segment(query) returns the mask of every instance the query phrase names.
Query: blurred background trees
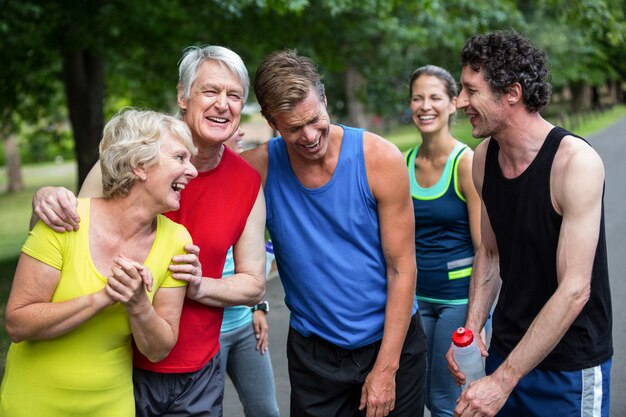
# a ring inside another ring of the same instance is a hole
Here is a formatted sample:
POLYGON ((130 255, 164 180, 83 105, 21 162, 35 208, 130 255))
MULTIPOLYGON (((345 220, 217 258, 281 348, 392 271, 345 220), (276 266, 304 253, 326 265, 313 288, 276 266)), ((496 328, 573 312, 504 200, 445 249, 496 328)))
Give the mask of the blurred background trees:
POLYGON ((11 187, 19 187, 19 163, 63 157, 77 159, 79 185, 97 158, 97 146, 105 120, 125 105, 174 112, 178 61, 185 46, 211 44, 227 46, 241 55, 253 78, 257 63, 268 53, 276 49, 295 48, 314 59, 324 76, 330 108, 335 119, 381 132, 401 122, 408 103, 408 79, 414 68, 430 63, 446 67, 458 78, 460 73, 459 52, 469 36, 497 29, 516 29, 548 52, 555 97, 546 111, 556 115, 578 113, 624 101, 624 82, 626 78, 625 2, 621 0, 206 0, 153 0, 147 3, 142 0, 0 0, 0 130, 11 187))

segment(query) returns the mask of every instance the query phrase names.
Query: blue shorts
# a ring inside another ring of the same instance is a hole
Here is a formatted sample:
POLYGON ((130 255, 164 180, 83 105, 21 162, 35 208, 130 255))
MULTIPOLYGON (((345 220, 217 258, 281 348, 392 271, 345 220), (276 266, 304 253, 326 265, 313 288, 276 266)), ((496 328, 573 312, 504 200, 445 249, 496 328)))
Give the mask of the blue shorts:
MULTIPOLYGON (((554 371, 534 369, 521 379, 512 392, 504 406, 497 416, 501 417, 566 416, 597 417, 609 417, 611 358, 598 366, 576 371, 554 371)), ((491 374, 504 360, 490 349, 486 362, 486 373, 491 374)))

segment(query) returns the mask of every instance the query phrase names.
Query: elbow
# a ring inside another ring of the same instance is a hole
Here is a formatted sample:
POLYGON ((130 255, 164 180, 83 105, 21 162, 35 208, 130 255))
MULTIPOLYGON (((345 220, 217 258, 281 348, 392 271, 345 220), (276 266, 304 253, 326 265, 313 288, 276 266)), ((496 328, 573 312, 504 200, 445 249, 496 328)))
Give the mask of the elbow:
POLYGON ((577 292, 575 295, 575 302, 579 305, 581 310, 586 305, 590 298, 591 293, 591 289, 589 284, 582 289, 582 290, 577 292))
POLYGON ((143 344, 143 349, 139 344, 137 340, 136 341, 137 346, 141 352, 150 362, 155 363, 162 361, 167 357, 177 342, 178 334, 177 329, 172 329, 172 332, 158 341, 148 342, 150 344, 143 344))
POLYGON ((250 307, 252 307, 260 303, 264 300, 265 294, 265 288, 264 286, 257 291, 256 291, 251 300, 247 305, 250 307))
POLYGON ((574 311, 581 312, 584 307, 590 299, 591 291, 590 282, 589 284, 578 286, 571 288, 568 292, 568 298, 570 299, 572 310, 574 311))
POLYGON ((5 322, 5 327, 7 335, 11 342, 16 343, 23 342, 21 341, 27 340, 27 336, 24 332, 24 326, 20 326, 16 321, 12 316, 13 315, 7 314, 5 322))
POLYGON ((175 344, 176 343, 167 343, 160 347, 152 350, 148 352, 142 352, 144 355, 150 362, 155 363, 159 362, 163 360, 168 356, 175 344))
POLYGON ((264 300, 266 289, 265 279, 257 280, 257 284, 252 287, 248 301, 246 304, 247 306, 252 307, 260 303, 264 300))
POLYGON ((19 334, 19 333, 12 330, 9 330, 8 326, 7 328, 7 335, 9 339, 12 343, 19 343, 25 340, 26 339, 19 334))
POLYGON ((153 363, 155 363, 159 362, 163 360, 168 356, 171 349, 167 350, 165 350, 157 352, 152 352, 148 354, 145 355, 148 360, 153 363))

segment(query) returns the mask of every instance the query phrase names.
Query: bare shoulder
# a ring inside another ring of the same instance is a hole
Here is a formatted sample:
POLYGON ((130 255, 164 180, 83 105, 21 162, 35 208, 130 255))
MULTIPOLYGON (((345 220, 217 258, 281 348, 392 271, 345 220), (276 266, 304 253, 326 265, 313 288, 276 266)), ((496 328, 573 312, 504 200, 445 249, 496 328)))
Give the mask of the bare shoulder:
POLYGON ((461 175, 471 175, 472 166, 474 154, 474 151, 468 147, 463 152, 459 160, 459 171, 461 175))
POLYGON ((472 175, 476 189, 480 193, 482 189, 482 185, 484 176, 485 163, 487 150, 490 139, 485 139, 474 149, 472 161, 472 175))
POLYGON ((408 171, 402 154, 398 148, 392 143, 378 135, 368 132, 364 132, 363 141, 365 163, 368 182, 372 193, 379 203, 388 199, 394 199, 409 196, 409 182, 408 171))
POLYGON ((363 140, 364 154, 367 168, 376 170, 379 169, 386 169, 386 165, 394 165, 400 163, 402 167, 404 164, 404 157, 396 145, 380 136, 371 132, 365 131, 363 135, 363 140))
POLYGON ((580 175, 600 175, 604 178, 604 169, 602 160, 596 151, 586 142, 574 136, 566 136, 562 140, 554 160, 553 173, 557 175, 563 175, 565 177, 580 175))
POLYGON ((268 143, 264 143, 254 148, 245 151, 240 154, 251 166, 257 170, 261 176, 264 184, 266 178, 268 162, 268 143))
POLYGON ((555 207, 560 214, 566 209, 573 207, 583 208, 586 202, 591 204, 600 201, 605 177, 603 162, 597 152, 587 142, 572 136, 565 136, 561 142, 553 163, 551 174, 551 188, 555 207))

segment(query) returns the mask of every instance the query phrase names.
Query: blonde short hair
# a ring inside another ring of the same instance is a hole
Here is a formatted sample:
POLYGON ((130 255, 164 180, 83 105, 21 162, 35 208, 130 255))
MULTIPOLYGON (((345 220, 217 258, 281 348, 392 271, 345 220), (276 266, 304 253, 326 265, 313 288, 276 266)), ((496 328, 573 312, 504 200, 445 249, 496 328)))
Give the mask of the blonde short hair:
POLYGON ((149 110, 123 109, 114 116, 105 126, 99 148, 102 177, 103 195, 105 199, 127 196, 137 179, 133 169, 143 165, 147 168, 157 164, 160 151, 160 141, 165 133, 169 133, 182 144, 194 155, 196 151, 189 129, 185 123, 175 117, 149 110))

